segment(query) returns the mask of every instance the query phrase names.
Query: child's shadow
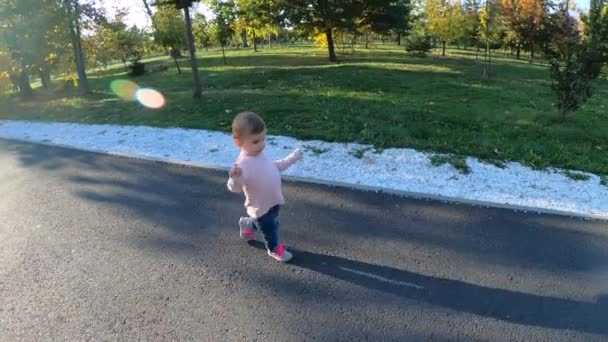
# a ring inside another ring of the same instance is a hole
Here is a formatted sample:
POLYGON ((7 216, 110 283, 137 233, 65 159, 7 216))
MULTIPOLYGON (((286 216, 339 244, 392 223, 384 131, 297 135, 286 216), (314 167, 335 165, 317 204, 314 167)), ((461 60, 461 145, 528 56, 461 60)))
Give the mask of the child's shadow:
MULTIPOLYGON (((471 284, 461 281, 422 275, 389 267, 375 265, 332 256, 296 250, 292 250, 294 257, 290 264, 374 290, 389 293, 403 298, 422 301, 430 304, 514 323, 556 329, 573 330, 590 333, 608 335, 608 295, 603 295, 594 303, 577 301, 553 297, 549 297, 471 284)), ((261 242, 253 241, 249 244, 259 249, 266 249, 261 242)))

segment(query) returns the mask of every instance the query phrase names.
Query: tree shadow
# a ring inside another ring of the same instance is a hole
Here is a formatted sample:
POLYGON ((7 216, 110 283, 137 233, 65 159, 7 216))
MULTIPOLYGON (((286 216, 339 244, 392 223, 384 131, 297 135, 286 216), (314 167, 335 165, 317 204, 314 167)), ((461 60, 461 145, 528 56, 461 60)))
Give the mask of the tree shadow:
POLYGON ((226 204, 230 199, 221 185, 225 182, 225 178, 217 172, 194 169, 167 164, 163 167, 150 168, 150 162, 136 159, 122 159, 102 154, 24 143, 0 140, 0 147, 14 153, 24 167, 36 169, 60 179, 65 189, 79 199, 114 212, 118 215, 131 215, 135 218, 146 221, 159 232, 167 231, 172 233, 176 240, 162 242, 154 235, 146 237, 147 242, 135 241, 138 245, 171 251, 189 251, 194 253, 198 248, 189 241, 204 238, 204 234, 215 228, 218 223, 225 223, 215 213, 220 210, 226 210, 236 217, 240 214, 235 207, 226 204))
MULTIPOLYGON (((394 195, 366 196, 364 203, 355 191, 338 190, 312 184, 307 191, 315 195, 302 194, 289 206, 294 212, 311 211, 315 213, 314 221, 324 222, 327 232, 392 241, 403 241, 424 246, 431 246, 465 255, 478 261, 494 265, 515 266, 558 273, 565 272, 581 272, 608 269, 608 239, 604 233, 606 222, 599 220, 585 221, 553 215, 534 216, 530 214, 511 212, 506 216, 504 209, 446 205, 440 202, 415 200, 394 195), (585 229, 576 228, 583 225, 585 229)), ((305 217, 301 225, 315 224, 305 217)), ((289 189, 293 186, 288 183, 285 187, 289 189)), ((304 233, 302 239, 308 238, 304 233)))
MULTIPOLYGON (((390 267, 375 265, 333 256, 298 250, 293 250, 295 256, 290 264, 369 289, 397 296, 401 298, 419 301, 449 309, 513 323, 553 329, 568 330, 604 335, 608 335, 608 325, 606 319, 608 315, 608 295, 602 295, 593 302, 584 302, 553 297, 535 295, 503 289, 491 288, 460 281, 423 275, 390 267)), ((260 242, 254 241, 249 244, 263 250, 265 246, 260 242)))

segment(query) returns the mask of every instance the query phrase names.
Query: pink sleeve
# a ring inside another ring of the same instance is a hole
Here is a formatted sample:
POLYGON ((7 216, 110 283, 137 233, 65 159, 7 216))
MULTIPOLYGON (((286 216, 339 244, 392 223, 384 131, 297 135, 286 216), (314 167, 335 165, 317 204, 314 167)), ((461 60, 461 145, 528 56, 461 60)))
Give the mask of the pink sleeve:
MULTIPOLYGON (((227 182, 227 187, 230 191, 235 193, 239 193, 243 191, 243 174, 242 174, 238 177, 229 177, 228 181, 227 182)), ((235 162, 234 165, 239 165, 241 160, 241 156, 239 156, 235 162)))
POLYGON ((243 177, 230 177, 227 182, 227 186, 230 191, 234 193, 239 193, 243 191, 242 179, 241 178, 243 177))
POLYGON ((275 161, 275 163, 277 167, 281 172, 285 170, 298 161, 302 159, 302 153, 300 149, 296 149, 296 150, 285 158, 281 160, 275 161))

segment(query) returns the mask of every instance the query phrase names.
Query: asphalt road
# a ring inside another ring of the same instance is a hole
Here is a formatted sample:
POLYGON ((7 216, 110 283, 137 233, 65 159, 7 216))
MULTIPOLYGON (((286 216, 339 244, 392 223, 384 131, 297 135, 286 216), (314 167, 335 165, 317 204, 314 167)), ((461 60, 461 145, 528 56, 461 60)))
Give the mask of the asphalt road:
POLYGON ((225 190, 225 173, 14 142, 0 141, 0 340, 129 340, 264 341, 437 340, 501 340, 608 340, 608 223, 443 203, 297 183, 285 183, 287 203, 282 212, 282 236, 295 256, 293 264, 279 264, 266 255, 260 243, 248 244, 238 240, 237 218, 243 213, 242 198, 225 190))

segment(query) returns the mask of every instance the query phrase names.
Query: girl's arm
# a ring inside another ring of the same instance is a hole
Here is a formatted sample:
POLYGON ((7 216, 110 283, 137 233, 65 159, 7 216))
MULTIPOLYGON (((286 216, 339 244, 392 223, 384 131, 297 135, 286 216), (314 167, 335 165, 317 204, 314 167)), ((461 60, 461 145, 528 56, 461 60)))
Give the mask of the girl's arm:
POLYGON ((285 158, 281 160, 275 161, 275 163, 277 167, 281 172, 285 170, 298 161, 301 160, 303 155, 300 149, 296 149, 296 150, 285 158))
POLYGON ((239 193, 243 191, 243 189, 242 170, 238 164, 235 164, 230 172, 229 177, 227 184, 228 189, 232 192, 237 193, 239 193))

